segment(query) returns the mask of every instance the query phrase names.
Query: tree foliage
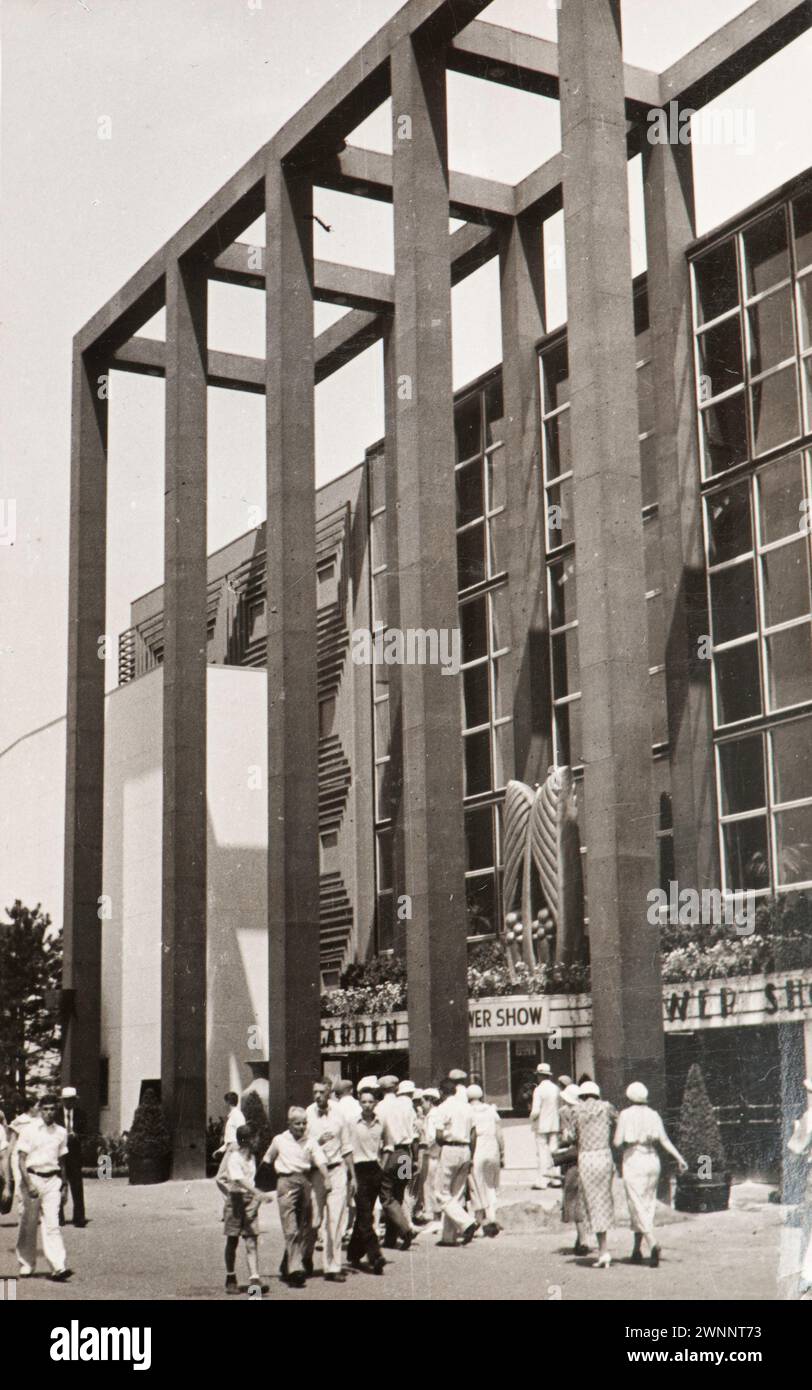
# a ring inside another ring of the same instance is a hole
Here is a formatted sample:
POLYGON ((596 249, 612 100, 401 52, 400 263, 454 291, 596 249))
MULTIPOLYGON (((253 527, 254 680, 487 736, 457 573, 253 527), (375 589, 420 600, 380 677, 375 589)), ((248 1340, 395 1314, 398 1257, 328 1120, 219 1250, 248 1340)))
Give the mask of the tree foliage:
POLYGON ((157 1159, 166 1158, 172 1151, 171 1136, 162 1107, 153 1088, 147 1088, 135 1112, 127 1141, 127 1157, 138 1159, 157 1159))
POLYGON ((61 982, 62 947, 60 935, 52 929, 50 916, 42 911, 40 904, 30 909, 17 900, 5 912, 10 921, 0 921, 0 1078, 4 1088, 24 1092, 33 1081, 48 1087, 56 1082, 59 1066, 60 1017, 56 1000, 48 994, 59 989, 61 982))

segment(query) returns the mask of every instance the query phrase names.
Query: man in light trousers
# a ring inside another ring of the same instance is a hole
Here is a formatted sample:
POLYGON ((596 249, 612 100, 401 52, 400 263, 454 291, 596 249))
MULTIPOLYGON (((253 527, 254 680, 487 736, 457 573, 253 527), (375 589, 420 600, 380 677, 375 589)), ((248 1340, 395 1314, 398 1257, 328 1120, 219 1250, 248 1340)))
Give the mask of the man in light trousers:
POLYGON ((43 1252, 51 1268, 50 1279, 63 1283, 69 1276, 66 1251, 60 1229, 60 1212, 63 1191, 67 1185, 66 1162, 68 1150, 67 1131, 56 1123, 57 1097, 47 1094, 40 1104, 41 1124, 29 1126, 19 1137, 16 1151, 18 1156, 21 1193, 21 1217, 17 1243, 17 1256, 20 1266, 20 1277, 30 1277, 35 1271, 37 1255, 37 1231, 41 1232, 43 1252))
POLYGON ((307 1109, 307 1137, 319 1145, 327 1167, 326 1177, 319 1172, 315 1173, 313 1186, 314 1206, 313 1224, 317 1231, 321 1229, 324 1246, 323 1263, 325 1278, 332 1282, 343 1282, 347 1279, 342 1269, 342 1241, 347 1221, 349 1202, 355 1198, 356 1185, 353 1157, 353 1145, 348 1122, 339 1106, 331 1097, 332 1082, 328 1079, 313 1084, 314 1101, 307 1109))
POLYGON ((436 1180, 435 1201, 442 1211, 442 1227, 440 1245, 455 1245, 457 1230, 462 1231, 462 1243, 467 1245, 477 1231, 477 1220, 463 1205, 460 1199, 470 1171, 476 1135, 469 1103, 457 1092, 457 1083, 450 1078, 442 1083, 441 1090, 444 1098, 433 1114, 433 1120, 436 1139, 440 1146, 436 1180))
POLYGON ((326 1177, 326 1164, 319 1144, 305 1137, 307 1120, 304 1108, 293 1106, 288 1110, 288 1129, 273 1138, 263 1160, 272 1167, 278 1176, 277 1187, 278 1209, 286 1248, 280 1268, 280 1275, 292 1288, 303 1288, 307 1275, 313 1272, 312 1257, 315 1235, 312 1223, 312 1180, 316 1172, 326 1177))
POLYGON ((534 1190, 542 1190, 551 1185, 559 1185, 557 1172, 551 1152, 557 1145, 560 1123, 559 1109, 560 1095, 559 1087, 553 1079, 551 1066, 547 1063, 540 1063, 536 1069, 539 1081, 533 1093, 530 1118, 530 1125, 535 1137, 537 1160, 537 1180, 533 1185, 534 1190))

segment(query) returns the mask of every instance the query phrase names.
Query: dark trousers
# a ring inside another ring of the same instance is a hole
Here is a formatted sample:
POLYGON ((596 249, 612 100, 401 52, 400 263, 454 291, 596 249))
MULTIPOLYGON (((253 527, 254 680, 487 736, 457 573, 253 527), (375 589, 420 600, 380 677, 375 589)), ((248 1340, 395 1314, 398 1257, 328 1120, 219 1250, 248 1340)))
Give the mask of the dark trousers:
POLYGON ((365 1253, 372 1265, 381 1258, 380 1246, 374 1227, 374 1206, 381 1192, 382 1174, 379 1164, 374 1161, 355 1163, 355 1170, 357 1182, 355 1221, 348 1249, 348 1258, 352 1261, 361 1259, 365 1253))
POLYGON ((396 1243, 398 1237, 410 1234, 411 1227, 402 1207, 403 1198, 412 1176, 412 1163, 411 1148, 398 1148, 391 1152, 387 1152, 383 1157, 381 1166, 382 1170, 380 1198, 386 1226, 385 1245, 391 1249, 396 1243))
MULTIPOLYGON (((65 1162, 66 1175, 70 1191, 72 1208, 72 1219, 74 1224, 82 1224, 85 1220, 85 1214, 82 1167, 81 1143, 77 1138, 74 1143, 74 1136, 70 1136, 68 1142, 68 1151, 65 1162)), ((64 1221, 67 1193, 63 1197, 61 1209, 61 1220, 64 1221)))

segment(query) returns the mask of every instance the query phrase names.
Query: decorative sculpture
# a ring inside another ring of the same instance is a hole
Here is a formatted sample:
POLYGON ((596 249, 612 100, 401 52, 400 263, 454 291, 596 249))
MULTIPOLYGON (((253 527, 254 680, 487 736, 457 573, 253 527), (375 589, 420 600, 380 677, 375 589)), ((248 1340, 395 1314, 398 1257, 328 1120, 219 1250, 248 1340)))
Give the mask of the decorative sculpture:
POLYGON ((577 799, 572 771, 567 767, 552 767, 544 784, 534 789, 516 780, 507 784, 504 806, 504 864, 503 897, 505 909, 504 935, 510 976, 515 979, 515 965, 520 958, 531 969, 541 963, 571 964, 583 959, 585 945, 583 880, 577 814, 577 799), (515 910, 520 885, 520 912, 515 910))

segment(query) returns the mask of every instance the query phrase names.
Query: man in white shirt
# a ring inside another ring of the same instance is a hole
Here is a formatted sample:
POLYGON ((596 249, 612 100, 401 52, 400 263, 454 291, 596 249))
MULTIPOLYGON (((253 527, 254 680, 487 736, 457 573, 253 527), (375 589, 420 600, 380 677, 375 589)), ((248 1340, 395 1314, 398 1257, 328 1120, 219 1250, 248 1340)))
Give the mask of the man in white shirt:
POLYGON ((462 1232, 463 1245, 469 1243, 478 1228, 475 1217, 463 1207, 460 1197, 469 1174, 476 1138, 473 1115, 466 1091, 464 1101, 458 1093, 456 1080, 451 1076, 441 1084, 443 1099, 432 1115, 432 1128, 440 1149, 436 1178, 435 1201, 442 1211, 443 1218, 440 1245, 455 1245, 457 1229, 462 1232))
POLYGON ((223 1143, 214 1153, 215 1158, 221 1156, 226 1150, 237 1146, 237 1131, 246 1123, 244 1115, 239 1106, 239 1099, 236 1093, 230 1092, 224 1094, 224 1102, 228 1108, 224 1128, 223 1143))
POLYGON ((384 1076, 378 1081, 383 1097, 374 1110, 382 1124, 382 1176, 380 1200, 385 1222, 384 1247, 394 1249, 400 1236, 402 1249, 407 1250, 418 1233, 411 1225, 403 1209, 403 1198, 413 1172, 413 1147, 417 1132, 413 1106, 410 1095, 400 1096, 396 1094, 399 1084, 396 1076, 384 1076))
POLYGON ((68 1142, 66 1130, 55 1123, 57 1098, 47 1094, 40 1103, 41 1124, 26 1125, 17 1142, 16 1151, 18 1160, 22 1201, 22 1210, 17 1243, 17 1256, 20 1266, 20 1277, 33 1275, 37 1254, 37 1227, 41 1230, 43 1252, 51 1267, 50 1279, 63 1283, 69 1276, 66 1252, 60 1229, 60 1209, 63 1189, 67 1186, 66 1165, 68 1142))
POLYGON ((314 1229, 323 1229, 324 1253, 323 1263, 325 1278, 332 1282, 345 1282, 346 1276, 342 1270, 342 1241, 348 1215, 348 1199, 354 1198, 356 1187, 353 1159, 353 1148, 348 1122, 335 1100, 331 1099, 331 1081, 324 1080, 313 1085, 314 1102, 306 1109, 307 1137, 320 1145, 327 1169, 326 1176, 316 1175, 313 1186, 314 1206, 314 1229))
POLYGON ((552 1077, 551 1065, 543 1062, 536 1069, 539 1080, 533 1094, 530 1118, 531 1129, 535 1137, 537 1160, 537 1181, 533 1185, 534 1190, 542 1190, 551 1185, 557 1185, 557 1173, 551 1151, 556 1147, 560 1124, 559 1109, 560 1089, 552 1077))
POLYGON ((363 1109, 353 1094, 353 1082, 346 1078, 339 1078, 334 1083, 333 1090, 336 1104, 341 1111, 347 1123, 352 1124, 360 1118, 363 1109))
POLYGON ((277 1194, 279 1212, 286 1248, 279 1274, 291 1287, 300 1288, 304 1286, 307 1275, 313 1272, 312 1258, 315 1236, 312 1220, 312 1180, 316 1171, 326 1178, 327 1168, 320 1144, 305 1137, 307 1118, 304 1108, 294 1106, 288 1110, 288 1129, 273 1138, 263 1161, 273 1167, 278 1177, 277 1194))

